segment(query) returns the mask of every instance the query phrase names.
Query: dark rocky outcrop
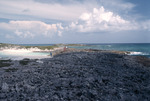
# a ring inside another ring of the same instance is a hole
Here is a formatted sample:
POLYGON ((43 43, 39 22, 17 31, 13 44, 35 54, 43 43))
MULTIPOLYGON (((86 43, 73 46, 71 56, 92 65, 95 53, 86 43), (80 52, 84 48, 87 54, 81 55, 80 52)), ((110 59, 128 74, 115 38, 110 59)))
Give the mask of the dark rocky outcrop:
POLYGON ((120 54, 112 52, 102 51, 78 51, 80 52, 75 51, 73 52, 69 51, 67 52, 63 52, 63 54, 59 54, 49 59, 42 59, 37 61, 35 60, 30 60, 27 65, 22 65, 17 61, 10 61, 14 64, 8 68, 17 68, 16 71, 11 72, 6 72, 7 67, 0 68, 0 100, 21 101, 29 100, 38 101, 36 100, 43 101, 85 101, 150 101, 150 69, 149 65, 144 65, 138 61, 137 61, 136 57, 132 56, 128 56, 124 54, 120 54))

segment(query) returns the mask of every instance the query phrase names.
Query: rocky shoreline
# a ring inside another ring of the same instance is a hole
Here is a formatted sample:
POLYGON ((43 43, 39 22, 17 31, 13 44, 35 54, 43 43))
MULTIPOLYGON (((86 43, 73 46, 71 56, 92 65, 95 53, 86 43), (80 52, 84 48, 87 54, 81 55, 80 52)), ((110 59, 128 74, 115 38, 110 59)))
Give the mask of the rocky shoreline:
POLYGON ((68 49, 65 51, 55 52, 54 57, 45 59, 38 60, 34 59, 35 60, 25 59, 20 61, 16 60, 0 61, 0 100, 4 101, 8 100, 13 101, 56 101, 111 101, 150 101, 150 60, 146 58, 142 57, 130 56, 126 55, 126 52, 111 51, 91 50, 82 50, 68 49), (9 63, 11 65, 5 65, 9 63))

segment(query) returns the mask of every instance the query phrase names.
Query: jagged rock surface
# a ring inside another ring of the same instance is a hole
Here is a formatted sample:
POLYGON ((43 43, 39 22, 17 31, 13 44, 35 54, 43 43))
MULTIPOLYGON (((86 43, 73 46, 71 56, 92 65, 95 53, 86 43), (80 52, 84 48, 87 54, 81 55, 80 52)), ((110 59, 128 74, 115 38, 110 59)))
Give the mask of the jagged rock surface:
POLYGON ((34 60, 30 60, 30 63, 26 65, 19 64, 19 61, 11 61, 15 64, 8 68, 18 68, 18 70, 10 72, 4 72, 6 67, 0 68, 1 72, 0 77, 0 101, 6 100, 15 101, 19 100, 20 101, 30 100, 35 101, 61 101, 92 101, 146 101, 150 101, 150 67, 146 67, 141 64, 135 61, 135 57, 126 55, 106 52, 74 52, 72 53, 68 53, 60 54, 52 58, 48 59, 42 59, 43 63, 37 62, 34 60))

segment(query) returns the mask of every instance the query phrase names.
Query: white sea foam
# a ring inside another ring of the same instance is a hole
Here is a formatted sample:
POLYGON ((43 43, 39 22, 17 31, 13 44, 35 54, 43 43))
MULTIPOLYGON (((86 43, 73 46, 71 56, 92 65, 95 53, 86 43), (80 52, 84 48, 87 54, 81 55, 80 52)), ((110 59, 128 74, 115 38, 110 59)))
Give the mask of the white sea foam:
POLYGON ((48 56, 50 51, 62 50, 64 48, 62 47, 55 48, 51 50, 45 49, 46 50, 42 50, 36 47, 32 48, 32 47, 27 49, 25 48, 21 48, 16 46, 14 47, 6 47, 0 48, 0 55, 3 59, 3 55, 6 59, 7 58, 15 60, 20 60, 25 58, 36 59, 46 58, 50 58, 50 56, 48 56))
POLYGON ((111 47, 111 45, 106 45, 109 47, 111 47))
POLYGON ((44 52, 41 50, 37 48, 24 49, 10 48, 8 49, 4 49, 0 51, 0 55, 1 54, 5 56, 11 58, 9 59, 19 60, 25 58, 35 59, 48 58, 49 57, 48 54, 49 56, 48 50, 44 50, 44 52))
POLYGON ((139 52, 130 52, 129 56, 130 55, 149 55, 147 53, 139 52))

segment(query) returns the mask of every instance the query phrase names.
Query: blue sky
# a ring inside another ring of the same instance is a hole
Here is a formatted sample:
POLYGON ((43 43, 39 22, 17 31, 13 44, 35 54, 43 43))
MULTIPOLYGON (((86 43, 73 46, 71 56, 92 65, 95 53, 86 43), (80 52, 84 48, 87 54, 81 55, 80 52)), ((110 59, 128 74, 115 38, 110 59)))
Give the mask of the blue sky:
POLYGON ((150 0, 143 0, 145 1, 139 0, 0 0, 0 43, 28 44, 35 43, 39 44, 43 44, 62 43, 150 43, 150 10, 149 12, 150 6, 150 0))

